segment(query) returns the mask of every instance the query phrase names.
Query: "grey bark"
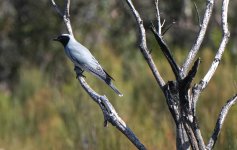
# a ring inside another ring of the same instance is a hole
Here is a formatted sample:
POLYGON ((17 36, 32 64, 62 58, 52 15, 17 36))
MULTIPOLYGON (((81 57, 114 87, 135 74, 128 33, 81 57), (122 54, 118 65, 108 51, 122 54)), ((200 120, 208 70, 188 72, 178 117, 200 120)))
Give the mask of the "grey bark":
MULTIPOLYGON (((83 88, 92 99, 93 100, 98 104, 102 111, 104 116, 104 126, 106 127, 108 124, 108 122, 112 124, 114 126, 130 140, 139 150, 146 150, 145 146, 143 145, 133 132, 119 116, 118 114, 112 105, 109 101, 107 97, 105 96, 100 95, 93 90, 87 83, 85 80, 83 75, 82 74, 82 70, 79 68, 75 66, 74 70, 76 74, 76 76, 80 83, 83 88)), ((70 0, 65 0, 65 6, 64 11, 60 10, 60 9, 54 0, 51 0, 51 3, 54 7, 56 11, 62 18, 67 29, 69 34, 73 36, 73 31, 71 25, 69 16, 70 16, 69 10, 70 8, 70 0)))
POLYGON ((197 84, 191 87, 191 83, 195 77, 199 67, 200 62, 200 58, 197 59, 190 70, 189 69, 194 60, 197 55, 206 33, 210 18, 212 17, 213 6, 214 4, 214 0, 207 0, 206 7, 202 22, 200 25, 200 29, 196 39, 192 47, 189 52, 187 57, 182 66, 183 67, 179 67, 172 55, 171 51, 163 38, 162 30, 163 24, 161 24, 161 21, 159 9, 159 1, 155 0, 155 6, 157 21, 157 28, 151 23, 151 29, 156 39, 159 46, 165 57, 169 63, 175 76, 175 80, 165 82, 161 76, 156 66, 153 62, 151 55, 147 47, 146 40, 146 31, 145 31, 142 19, 139 13, 134 6, 131 0, 125 0, 127 3, 136 21, 138 32, 139 30, 139 45, 140 49, 154 76, 157 82, 164 94, 170 112, 173 118, 176 125, 176 148, 179 150, 187 150, 191 148, 195 150, 200 150, 213 149, 215 143, 220 132, 222 125, 230 107, 236 103, 237 95, 227 102, 227 104, 223 108, 220 114, 211 138, 210 139, 208 145, 205 145, 201 132, 198 125, 198 119, 196 115, 196 105, 198 101, 200 95, 206 87, 213 76, 220 61, 224 51, 230 35, 228 28, 227 19, 228 6, 229 0, 222 0, 222 10, 221 14, 223 36, 218 50, 212 64, 203 79, 197 84))
MULTIPOLYGON (((202 22, 201 22, 199 31, 192 47, 190 50, 186 59, 181 67, 177 63, 172 55, 171 51, 163 38, 164 34, 167 30, 162 32, 163 23, 161 23, 161 18, 159 10, 159 1, 155 0, 155 6, 157 21, 157 28, 152 23, 151 29, 160 48, 168 62, 175 76, 174 81, 164 81, 157 67, 147 46, 146 37, 146 31, 143 24, 143 21, 139 13, 134 6, 131 0, 126 0, 132 14, 135 19, 139 35, 139 48, 154 76, 158 85, 163 92, 166 99, 166 102, 170 112, 176 125, 176 148, 179 150, 186 150, 190 149, 199 150, 212 150, 215 144, 229 110, 237 101, 237 95, 230 99, 223 107, 217 119, 216 125, 211 137, 207 145, 205 143, 198 125, 198 119, 196 115, 196 106, 200 95, 207 86, 214 74, 220 62, 230 35, 228 28, 227 19, 229 0, 222 0, 222 7, 221 16, 222 24, 221 28, 223 33, 221 42, 214 59, 208 71, 201 81, 193 86, 191 84, 198 71, 200 61, 199 57, 194 63, 194 60, 197 55, 206 33, 210 18, 212 17, 212 13, 215 0, 207 0, 206 7, 202 22), (192 62, 193 66, 191 67, 192 62)), ((81 85, 91 98, 98 104, 102 111, 104 116, 104 124, 106 127, 108 122, 114 126, 130 140, 138 149, 145 150, 145 146, 140 141, 132 131, 119 116, 112 105, 109 101, 106 96, 102 96, 95 92, 86 82, 81 73, 80 69, 75 67, 75 71, 78 79, 81 85)), ((65 0, 65 7, 62 12, 54 1, 55 0, 51 0, 51 2, 57 12, 62 18, 70 35, 73 35, 73 33, 69 17, 70 0, 65 0)))

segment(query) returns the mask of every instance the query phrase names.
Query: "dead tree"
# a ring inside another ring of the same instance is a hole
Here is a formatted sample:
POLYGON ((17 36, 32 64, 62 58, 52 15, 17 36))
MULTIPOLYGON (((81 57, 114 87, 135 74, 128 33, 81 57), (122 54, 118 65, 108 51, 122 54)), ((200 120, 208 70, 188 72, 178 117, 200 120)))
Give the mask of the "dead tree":
POLYGON ((204 38, 210 18, 211 18, 214 4, 215 0, 207 0, 205 12, 200 26, 199 32, 196 39, 185 60, 182 66, 178 65, 175 60, 171 53, 171 51, 168 46, 165 42, 163 38, 162 26, 161 21, 159 9, 159 1, 155 0, 156 12, 158 26, 151 25, 151 29, 155 37, 160 48, 167 60, 176 78, 172 81, 165 82, 161 76, 156 66, 153 61, 152 57, 147 47, 146 38, 146 32, 144 28, 143 21, 139 13, 134 6, 131 0, 126 0, 127 3, 136 21, 138 30, 139 30, 140 49, 154 76, 158 84, 162 90, 165 96, 168 107, 171 113, 176 125, 176 148, 181 150, 190 149, 190 145, 192 149, 208 150, 213 148, 219 134, 222 126, 227 114, 230 107, 236 103, 237 99, 237 94, 232 98, 226 102, 221 111, 217 120, 215 128, 211 137, 207 144, 205 144, 198 125, 198 119, 196 113, 196 105, 198 101, 200 95, 207 86, 210 80, 213 76, 221 60, 224 51, 228 41, 230 34, 228 28, 227 20, 227 16, 229 0, 223 0, 222 3, 221 15, 222 29, 222 39, 213 61, 209 69, 206 74, 200 82, 191 86, 193 80, 197 73, 200 62, 200 57, 194 62, 195 57, 196 57, 204 38), (189 70, 190 66, 192 68, 189 70), (193 62, 193 66, 191 66, 193 62))
MULTIPOLYGON (((200 28, 195 41, 186 58, 182 66, 178 65, 171 53, 171 51, 163 38, 163 34, 167 31, 163 29, 163 23, 162 25, 159 9, 159 1, 155 0, 157 22, 157 26, 151 25, 151 29, 160 48, 167 60, 175 76, 174 80, 165 82, 161 76, 154 62, 151 54, 147 46, 146 37, 146 31, 143 24, 143 21, 139 13, 134 6, 131 0, 125 0, 129 7, 132 14, 136 21, 138 32, 139 30, 139 46, 140 50, 151 70, 155 78, 157 83, 163 92, 165 96, 168 107, 176 125, 176 148, 180 150, 192 149, 199 150, 208 150, 213 149, 216 141, 228 112, 232 105, 236 104, 237 98, 237 94, 227 101, 225 105, 222 107, 213 132, 208 142, 205 144, 198 125, 198 119, 196 113, 196 106, 200 95, 207 86, 210 80, 213 76, 220 62, 230 35, 227 22, 227 16, 229 0, 222 0, 221 18, 222 26, 222 39, 218 49, 211 65, 205 76, 201 80, 201 81, 193 86, 191 84, 198 70, 200 62, 200 57, 195 62, 194 60, 197 56, 199 50, 204 38, 210 18, 212 17, 212 13, 215 0, 207 0, 205 12, 202 20, 200 24, 200 28)), ((125 122, 120 118, 112 105, 106 97, 98 94, 88 85, 84 78, 80 73, 80 70, 75 69, 77 77, 81 85, 88 94, 100 107, 104 116, 104 126, 107 126, 107 122, 109 122, 125 135, 138 149, 145 150, 145 147, 135 135, 127 126, 125 122)), ((57 12, 63 20, 69 33, 73 36, 73 31, 71 25, 69 16, 70 0, 65 0, 64 10, 61 10, 57 5, 54 0, 51 0, 51 2, 57 12)))

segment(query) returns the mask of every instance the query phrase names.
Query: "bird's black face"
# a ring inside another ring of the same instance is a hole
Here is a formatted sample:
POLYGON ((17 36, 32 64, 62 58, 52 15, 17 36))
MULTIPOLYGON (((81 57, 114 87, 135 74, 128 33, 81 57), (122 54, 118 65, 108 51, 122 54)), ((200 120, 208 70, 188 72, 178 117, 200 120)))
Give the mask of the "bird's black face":
POLYGON ((58 41, 62 43, 64 47, 67 45, 70 39, 71 38, 67 35, 62 35, 58 36, 58 37, 53 39, 54 41, 58 41))

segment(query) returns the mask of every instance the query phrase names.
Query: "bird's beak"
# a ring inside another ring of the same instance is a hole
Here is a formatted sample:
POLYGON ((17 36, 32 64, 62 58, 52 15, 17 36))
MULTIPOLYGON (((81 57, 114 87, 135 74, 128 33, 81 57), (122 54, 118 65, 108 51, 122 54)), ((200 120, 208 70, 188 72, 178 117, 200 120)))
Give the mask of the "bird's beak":
POLYGON ((56 36, 54 39, 53 37, 53 41, 58 41, 58 38, 56 36))

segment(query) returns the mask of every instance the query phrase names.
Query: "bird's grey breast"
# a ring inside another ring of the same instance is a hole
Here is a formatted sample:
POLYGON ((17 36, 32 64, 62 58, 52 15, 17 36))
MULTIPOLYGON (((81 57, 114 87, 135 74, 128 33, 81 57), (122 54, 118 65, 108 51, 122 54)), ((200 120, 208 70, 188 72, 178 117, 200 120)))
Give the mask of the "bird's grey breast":
POLYGON ((73 61, 75 65, 79 65, 81 67, 85 65, 83 64, 87 64, 87 66, 91 64, 94 60, 93 60, 94 58, 88 49, 76 41, 72 40, 70 40, 68 44, 65 48, 66 53, 69 58, 73 61))

